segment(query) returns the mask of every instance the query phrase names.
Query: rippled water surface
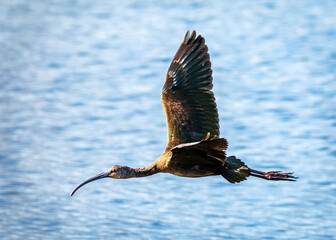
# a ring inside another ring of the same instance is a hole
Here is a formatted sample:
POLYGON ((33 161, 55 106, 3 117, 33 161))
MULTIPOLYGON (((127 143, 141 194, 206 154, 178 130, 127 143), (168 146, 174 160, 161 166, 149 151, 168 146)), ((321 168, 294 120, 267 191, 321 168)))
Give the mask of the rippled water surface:
POLYGON ((155 1, 146 3, 138 1, 13 1, 0 2, 0 235, 2 239, 336 239, 336 10, 336 1, 155 1), (101 180, 87 185, 70 198, 69 193, 76 184, 117 164, 139 167, 148 165, 160 155, 166 144, 166 131, 164 115, 160 103, 160 95, 166 71, 187 29, 194 30, 205 37, 211 56, 214 80, 214 88, 220 116, 221 135, 229 140, 228 154, 238 156, 254 169, 292 171, 301 178, 296 182, 269 182, 252 178, 240 184, 231 185, 221 177, 195 179, 181 178, 166 174, 158 174, 147 178, 124 180, 101 180))

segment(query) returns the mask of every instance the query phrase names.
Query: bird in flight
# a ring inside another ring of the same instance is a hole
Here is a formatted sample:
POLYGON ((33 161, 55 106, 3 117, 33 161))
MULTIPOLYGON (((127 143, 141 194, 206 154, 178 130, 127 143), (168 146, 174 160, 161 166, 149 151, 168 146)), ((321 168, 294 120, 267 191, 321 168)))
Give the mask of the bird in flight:
POLYGON ((295 181, 296 178, 290 173, 285 173, 278 171, 272 171, 264 172, 251 169, 242 161, 234 156, 227 157, 225 152, 228 146, 227 139, 219 137, 219 121, 217 108, 212 90, 213 82, 210 58, 207 46, 204 39, 201 35, 196 36, 195 30, 191 33, 188 31, 172 61, 168 70, 162 91, 161 100, 166 119, 168 140, 167 146, 164 152, 155 162, 148 166, 143 168, 133 168, 126 166, 114 166, 107 171, 88 179, 80 184, 71 192, 71 196, 81 187, 90 182, 103 178, 125 179, 129 178, 144 177, 158 173, 168 173, 182 177, 189 177, 193 178, 220 175, 231 183, 237 183, 245 180, 250 176, 261 178, 267 180, 274 180, 295 181))

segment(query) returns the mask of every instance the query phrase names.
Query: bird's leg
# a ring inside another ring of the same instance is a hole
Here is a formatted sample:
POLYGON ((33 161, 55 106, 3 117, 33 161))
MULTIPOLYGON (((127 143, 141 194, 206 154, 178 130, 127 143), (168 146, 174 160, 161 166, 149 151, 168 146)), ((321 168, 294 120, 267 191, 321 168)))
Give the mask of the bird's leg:
POLYGON ((261 178, 266 180, 283 181, 296 181, 297 177, 294 177, 292 174, 294 173, 283 173, 280 171, 272 171, 264 172, 251 169, 249 169, 250 175, 256 177, 261 178))

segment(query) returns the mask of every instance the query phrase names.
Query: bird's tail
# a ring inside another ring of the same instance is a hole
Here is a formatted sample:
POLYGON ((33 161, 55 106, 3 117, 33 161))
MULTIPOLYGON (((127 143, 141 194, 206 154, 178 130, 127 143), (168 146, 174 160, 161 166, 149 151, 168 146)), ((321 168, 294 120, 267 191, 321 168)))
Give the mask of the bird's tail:
POLYGON ((231 157, 227 157, 224 167, 225 167, 224 173, 222 175, 225 179, 231 183, 241 182, 242 181, 246 180, 247 177, 252 176, 260 178, 267 180, 282 181, 296 181, 296 176, 295 178, 292 174, 294 173, 283 173, 279 171, 274 171, 264 172, 251 169, 246 166, 245 163, 238 159, 234 156, 229 156, 231 157))
POLYGON ((231 157, 227 157, 224 167, 225 167, 224 173, 222 175, 225 179, 231 183, 235 183, 243 181, 250 175, 249 172, 249 168, 245 165, 246 164, 239 159, 238 159, 234 156, 229 156, 231 157))

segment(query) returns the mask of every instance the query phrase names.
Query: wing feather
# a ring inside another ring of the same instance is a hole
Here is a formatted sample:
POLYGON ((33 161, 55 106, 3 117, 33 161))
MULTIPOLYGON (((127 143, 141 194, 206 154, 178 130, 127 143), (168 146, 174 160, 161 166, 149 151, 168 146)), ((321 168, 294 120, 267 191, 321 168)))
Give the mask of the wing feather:
POLYGON ((225 151, 228 147, 228 143, 226 139, 222 138, 216 138, 208 139, 210 135, 207 135, 207 138, 197 142, 187 143, 178 145, 172 148, 171 150, 173 154, 171 159, 169 163, 172 165, 177 165, 186 169, 191 168, 195 165, 203 166, 216 165, 224 166, 226 160, 226 156, 225 151))
POLYGON ((212 91, 212 75, 211 64, 207 46, 206 47, 204 38, 199 34, 196 38, 196 33, 194 30, 191 35, 188 31, 171 63, 167 73, 165 83, 162 92, 162 96, 161 100, 166 117, 168 134, 168 142, 167 149, 183 143, 194 142, 202 140, 209 132, 211 136, 219 136, 219 124, 217 108, 214 95, 212 91))

